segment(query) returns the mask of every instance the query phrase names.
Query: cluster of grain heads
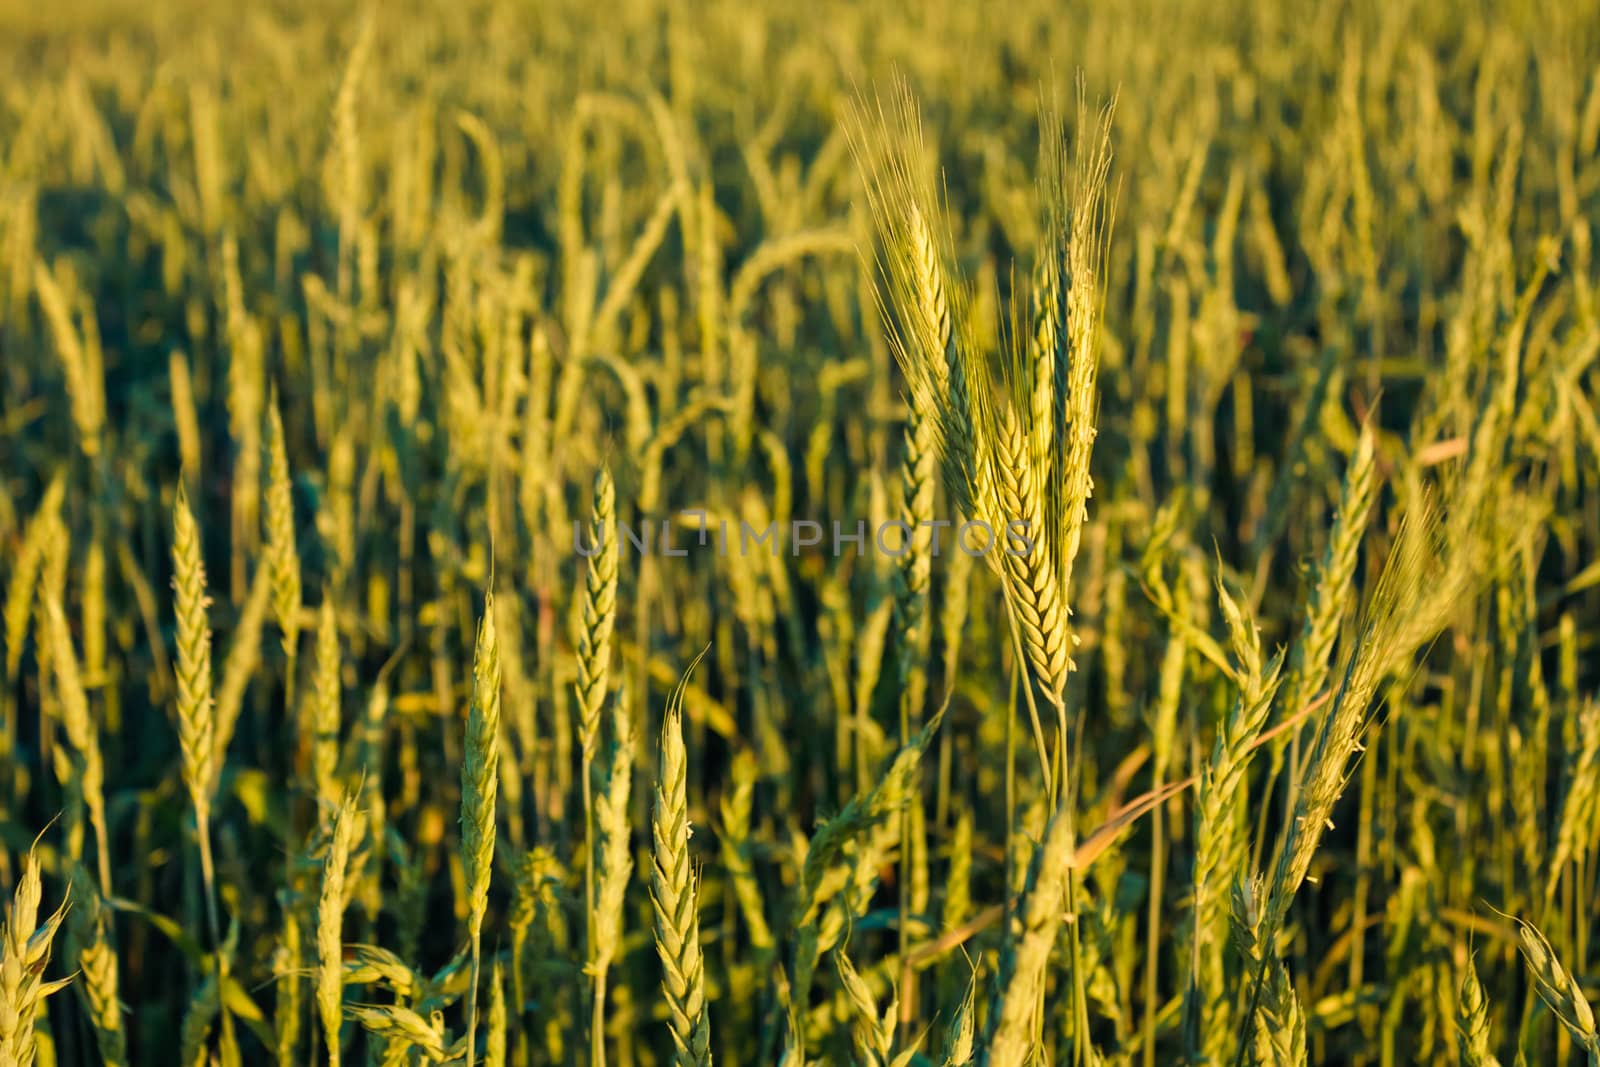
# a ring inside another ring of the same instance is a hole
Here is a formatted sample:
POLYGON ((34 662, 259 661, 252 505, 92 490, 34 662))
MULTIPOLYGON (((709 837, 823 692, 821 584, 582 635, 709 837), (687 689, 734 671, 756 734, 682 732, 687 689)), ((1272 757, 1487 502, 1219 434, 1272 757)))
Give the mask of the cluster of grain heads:
POLYGON ((17 1015, 13 958, 1 1022, 37 1023, 37 1063, 323 1064, 659 1067, 667 1063, 1061 1064, 1582 1063, 1592 1041, 1600 722, 1596 669, 1600 336, 1590 220, 1600 185, 1597 13, 1322 8, 1294 19, 1257 0, 1161 5, 1163 51, 1110 4, 1065 23, 1036 0, 997 20, 966 4, 839 5, 826 46, 797 42, 779 6, 723 0, 544 5, 537 19, 504 0, 451 22, 426 3, 402 21, 263 9, 245 34, 155 0, 148 19, 42 13, 0 43, 15 69, 0 100, 0 641, 0 833, 12 847, 59 811, 62 843, 32 874, 73 901, 50 975, 76 970, 77 993, 17 1015), (790 520, 908 526, 858 550, 629 552, 622 524, 694 534, 681 509, 791 533, 790 520), (1116 141, 1134 207, 1110 236, 1109 135, 1100 116, 1027 107, 1028 90, 1078 68, 1082 97, 1124 84, 1116 141), (969 518, 995 531, 987 569, 951 542, 969 518), (1537 923, 1538 937, 1469 914, 1486 897, 1537 923), (1472 610, 1472 572, 1489 574, 1495 600, 1472 610), (714 648, 652 719, 684 662, 714 648), (1437 483, 1449 507, 1429 521, 1418 501, 1437 483), (1451 952, 1463 927, 1495 941, 1451 952))
POLYGON ((850 961, 843 949, 834 952, 835 964, 850 1008, 852 1036, 856 1051, 856 1061, 859 1067, 908 1067, 916 1055, 915 1049, 907 1049, 897 1054, 894 1050, 896 1025, 898 1017, 898 998, 891 997, 889 1005, 880 1012, 871 989, 850 961))
POLYGON ((32 1067, 36 1058, 35 1025, 47 998, 70 984, 71 977, 51 981, 44 978, 55 936, 68 911, 66 900, 41 924, 39 911, 43 893, 38 859, 31 850, 24 858, 19 880, 0 935, 0 1020, 0 1064, 32 1067))
POLYGON ((688 817, 687 754, 684 746, 682 712, 683 690, 699 656, 669 699, 661 730, 660 753, 652 822, 653 844, 650 891, 655 921, 655 942, 662 966, 662 989, 665 996, 676 1067, 711 1067, 710 1035, 698 909, 698 880, 691 866, 690 842, 692 831, 688 817))
POLYGON ((1010 920, 995 979, 995 992, 980 1044, 979 1062, 985 1067, 1022 1067, 1032 1055, 1037 1042, 1035 1030, 1039 996, 1044 989, 1048 960, 1057 941, 1063 913, 1067 909, 1072 870, 1076 863, 1073 822, 1070 808, 1062 806, 1051 815, 1040 846, 1034 851, 1022 894, 1010 920))
POLYGON ((1294 805, 1280 841, 1264 908, 1264 927, 1267 939, 1281 924, 1291 900, 1305 878, 1332 811, 1347 782, 1348 760, 1358 751, 1378 684, 1391 670, 1409 665, 1417 650, 1441 629, 1472 578, 1459 559, 1441 559, 1439 520, 1430 499, 1424 498, 1403 521, 1364 614, 1357 640, 1296 785, 1294 805))
MULTIPOLYGON (((873 874, 884 853, 875 847, 874 836, 913 800, 926 746, 939 724, 933 719, 910 744, 896 753, 870 790, 853 798, 846 806, 820 826, 807 844, 798 882, 789 905, 792 945, 788 980, 793 1004, 806 1003, 822 953, 837 943, 844 933, 837 911, 826 912, 835 922, 824 923, 824 910, 835 903, 858 872, 873 874), (851 849, 860 849, 860 863, 847 863, 851 849)), ((865 904, 858 896, 850 905, 865 904)))
POLYGON ((443 1027, 442 1013, 435 1012, 431 1019, 425 1019, 415 1011, 402 1006, 386 1006, 346 1005, 345 1016, 360 1024, 368 1033, 404 1050, 407 1057, 400 1062, 409 1062, 419 1055, 426 1063, 441 1064, 451 1062, 457 1058, 456 1049, 447 1044, 443 1027))
POLYGON ((1246 825, 1242 821, 1248 766, 1266 722, 1280 681, 1281 655, 1264 663, 1257 624, 1219 582, 1217 595, 1228 631, 1237 698, 1218 729, 1208 764, 1201 770, 1195 813, 1195 856, 1193 879, 1194 958, 1185 995, 1188 1021, 1198 1035, 1198 1054, 1214 1061, 1223 1057, 1232 1037, 1229 1016, 1230 999, 1224 969, 1224 949, 1230 924, 1226 882, 1231 873, 1244 869, 1247 859, 1246 825))
MULTIPOLYGON (((1260 997, 1239 1048, 1239 1060, 1259 1067, 1302 1067, 1308 1061, 1306 1018, 1286 965, 1279 959, 1275 948, 1264 939, 1262 906, 1263 880, 1256 876, 1240 876, 1233 881, 1228 914, 1234 944, 1248 973, 1264 972, 1260 997)), ((1224 1058, 1232 1054, 1231 1048, 1219 1054, 1224 1058)), ((1238 982, 1227 987, 1237 991, 1238 982)))

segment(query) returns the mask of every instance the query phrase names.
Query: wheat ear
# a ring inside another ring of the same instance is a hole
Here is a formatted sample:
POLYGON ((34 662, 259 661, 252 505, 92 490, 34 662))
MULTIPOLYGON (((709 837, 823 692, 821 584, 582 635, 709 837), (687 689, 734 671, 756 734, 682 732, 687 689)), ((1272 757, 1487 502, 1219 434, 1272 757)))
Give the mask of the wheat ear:
POLYGON ((347 897, 346 885, 350 859, 356 835, 358 817, 353 798, 346 797, 339 805, 333 820, 331 839, 324 862, 316 931, 317 951, 316 996, 318 1012, 322 1023, 330 1067, 338 1067, 341 1061, 340 1028, 342 1013, 343 967, 343 913, 347 897))
POLYGON ((1563 965, 1542 933, 1532 923, 1516 919, 1519 946, 1539 995, 1576 1042, 1590 1054, 1592 1060, 1600 1055, 1600 1034, 1593 1011, 1576 980, 1563 965))
POLYGON ((1487 997, 1476 972, 1474 960, 1469 956, 1464 967, 1458 992, 1456 1014, 1457 1047, 1463 1067, 1501 1067, 1493 1052, 1489 1026, 1487 997))
POLYGON ((81 867, 76 870, 73 881, 76 896, 82 903, 68 916, 69 952, 76 959, 79 976, 78 991, 95 1034, 96 1043, 105 1067, 125 1067, 127 1062, 126 1041, 118 992, 118 958, 111 940, 111 921, 99 892, 92 884, 89 875, 81 867))
POLYGON ((487 596, 475 649, 473 694, 466 730, 466 749, 461 778, 462 861, 466 873, 469 936, 472 960, 468 1004, 467 1065, 471 1067, 475 1054, 478 991, 481 968, 481 929, 486 912, 496 838, 496 805, 500 762, 501 666, 492 593, 487 596))
POLYGON ((35 1020, 45 999, 70 984, 71 978, 45 982, 42 976, 48 964, 53 940, 66 914, 67 900, 41 925, 38 912, 43 893, 38 859, 31 850, 24 860, 12 903, 0 932, 0 1064, 30 1067, 36 1059, 35 1020))
POLYGON ((663 971, 662 987, 667 1000, 668 1022, 674 1048, 673 1063, 678 1067, 708 1067, 711 1063, 710 1038, 697 906, 697 881, 691 866, 687 789, 687 759, 682 733, 682 701, 691 666, 669 700, 661 731, 660 759, 652 824, 654 849, 651 876, 651 896, 655 919, 655 940, 663 971))
POLYGON ((173 580, 177 626, 178 727, 183 776, 194 807, 204 883, 209 932, 214 946, 221 944, 221 930, 216 908, 214 874, 209 828, 211 792, 217 778, 212 663, 212 638, 208 616, 209 603, 199 530, 188 502, 187 492, 180 481, 174 505, 173 580))

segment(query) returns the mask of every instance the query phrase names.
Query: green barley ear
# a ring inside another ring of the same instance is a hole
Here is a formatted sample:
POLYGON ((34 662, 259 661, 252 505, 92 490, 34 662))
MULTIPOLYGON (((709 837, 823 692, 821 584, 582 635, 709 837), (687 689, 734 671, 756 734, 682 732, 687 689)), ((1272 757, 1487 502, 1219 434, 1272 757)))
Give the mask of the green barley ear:
POLYGON ((492 593, 487 595, 475 649, 473 694, 466 730, 465 754, 461 775, 462 860, 465 871, 472 969, 467 1008, 468 1017, 467 1054, 469 1067, 473 1060, 477 1015, 477 992, 479 984, 481 930, 487 907, 496 838, 496 805, 500 756, 501 670, 492 593))
MULTIPOLYGON (((442 1032, 437 1019, 430 1021, 411 1009, 400 1006, 372 1006, 351 1004, 344 1007, 345 1016, 359 1024, 370 1033, 392 1043, 399 1043, 406 1051, 420 1054, 420 1062, 431 1063, 451 1062, 451 1050, 447 1050, 442 1032)), ((419 1061, 407 1059, 402 1061, 407 1063, 419 1061)))
POLYGON ((1283 709, 1286 716, 1298 713, 1321 689, 1328 678, 1330 654, 1341 623, 1353 602, 1355 569, 1379 484, 1376 474, 1375 431, 1370 424, 1364 426, 1346 475, 1325 554, 1319 563, 1298 641, 1294 644, 1283 709))
POLYGON ((39 861, 31 850, 25 858, 12 902, 0 931, 0 1064, 30 1067, 36 1056, 35 1021, 46 999, 71 983, 71 978, 45 982, 43 975, 47 967, 54 938, 67 912, 68 903, 65 899, 55 912, 40 925, 38 912, 42 895, 39 861))
POLYGON ((692 832, 688 819, 687 762, 682 733, 682 708, 684 688, 700 657, 695 658, 669 700, 661 731, 660 760, 652 825, 654 846, 650 889, 655 919, 655 940, 663 971, 662 987, 666 996, 675 1067, 707 1067, 711 1064, 710 1039, 697 904, 697 880, 692 870, 689 844, 692 832))
POLYGON ((790 980, 794 1001, 802 1003, 809 994, 821 952, 827 948, 823 926, 829 916, 838 917, 838 911, 823 912, 851 875, 856 860, 879 859, 887 849, 887 841, 880 852, 874 836, 883 832, 889 820, 905 810, 915 795, 924 751, 938 724, 936 719, 925 726, 913 743, 897 752, 872 788, 858 795, 817 829, 807 847, 799 878, 789 904, 795 946, 790 964, 790 980))
POLYGON ((975 1029, 977 976, 975 971, 948 1030, 943 1056, 944 1067, 963 1067, 973 1061, 975 1029))
POLYGON ((974 516, 973 498, 984 477, 978 453, 981 444, 973 405, 982 403, 987 383, 969 389, 971 344, 961 335, 967 324, 965 290, 950 281, 951 244, 917 107, 908 85, 897 84, 891 104, 855 102, 847 126, 852 151, 864 178, 878 239, 877 299, 914 408, 921 412, 940 455, 946 484, 959 511, 974 516))
POLYGON ((1546 938, 1533 924, 1515 918, 1520 949, 1539 995, 1576 1042, 1593 1056, 1600 1056, 1600 1033, 1597 1029, 1595 1016, 1578 983, 1560 961, 1546 938))
POLYGON ((892 1000, 890 1006, 880 1015, 871 989, 852 964, 843 949, 834 952, 834 960, 852 1016, 852 1035, 857 1052, 857 1062, 863 1067, 889 1067, 894 1061, 893 1047, 898 1001, 892 1000))
POLYGON ((343 913, 348 896, 346 886, 349 863, 356 836, 358 816, 353 798, 348 796, 340 803, 334 819, 331 839, 324 862, 322 882, 316 922, 317 959, 316 996, 318 1012, 322 1023, 330 1067, 340 1065, 340 1025, 342 1013, 343 966, 343 913))
POLYGON ((1114 103, 1108 104, 1092 117, 1080 95, 1074 160, 1069 176, 1063 164, 1056 198, 1065 202, 1070 219, 1063 271, 1065 344, 1058 348, 1056 395, 1059 413, 1060 482, 1056 512, 1061 528, 1050 530, 1063 591, 1068 590, 1093 489, 1090 461, 1097 433, 1098 387, 1103 311, 1106 287, 1103 277, 1115 207, 1110 181, 1114 103))
POLYGON ((282 421, 277 395, 274 389, 269 405, 269 481, 267 497, 267 564, 271 570, 274 614, 282 635, 285 654, 293 661, 299 633, 299 616, 302 594, 299 556, 297 552, 292 488, 282 421))
POLYGON ((1252 1061, 1258 1067, 1304 1067, 1308 1060, 1305 1017, 1287 970, 1280 960, 1274 958, 1267 961, 1267 970, 1259 1011, 1254 1021, 1252 1061))
POLYGON ((1248 845, 1240 818, 1247 795, 1247 777, 1252 754, 1267 720, 1280 679, 1281 655, 1264 664, 1259 631, 1254 619, 1238 604, 1219 580, 1217 588, 1221 611, 1228 629, 1238 695, 1232 708, 1218 728, 1208 765, 1201 772, 1195 814, 1195 856, 1193 872, 1193 902, 1196 965, 1191 968, 1189 985, 1185 991, 1186 1008, 1199 1020, 1203 1054, 1213 1059, 1222 1058, 1231 1039, 1230 1000, 1225 994, 1224 950, 1229 926, 1229 901, 1225 887, 1229 873, 1243 870, 1248 862, 1248 845))

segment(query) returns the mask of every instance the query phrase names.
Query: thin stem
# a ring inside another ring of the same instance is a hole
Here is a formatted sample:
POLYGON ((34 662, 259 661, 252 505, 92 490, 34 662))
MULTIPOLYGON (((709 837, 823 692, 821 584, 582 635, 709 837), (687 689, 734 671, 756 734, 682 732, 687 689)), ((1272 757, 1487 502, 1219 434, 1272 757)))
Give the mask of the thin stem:
POLYGON ((602 971, 595 976, 591 1018, 590 1055, 590 1067, 604 1067, 606 1061, 604 1039, 604 1010, 608 976, 602 971))
MULTIPOLYGON (((585 752, 582 762, 582 791, 585 815, 585 893, 586 953, 591 966, 595 961, 597 933, 596 922, 595 831, 591 757, 585 752)), ((590 1063, 596 1067, 604 1067, 603 1037, 603 1007, 605 992, 605 977, 603 971, 594 975, 591 991, 592 1005, 590 1044, 590 1063)))
POLYGON ((477 996, 481 974, 481 935, 475 924, 471 937, 470 981, 467 1006, 468 1014, 468 1022, 466 1052, 466 1067, 473 1067, 475 1060, 475 1041, 478 1011, 477 996))

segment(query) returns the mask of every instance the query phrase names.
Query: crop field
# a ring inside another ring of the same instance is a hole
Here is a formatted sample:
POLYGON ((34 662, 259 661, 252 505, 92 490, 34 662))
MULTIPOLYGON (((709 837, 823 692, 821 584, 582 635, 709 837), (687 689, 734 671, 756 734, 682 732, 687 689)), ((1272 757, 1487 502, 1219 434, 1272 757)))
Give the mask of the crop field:
POLYGON ((1600 339, 1600 6, 1568 0, 1132 0, 1128 3, 686 0, 266 1, 0 0, 0 1066, 939 1067, 1290 1067, 1301 1064, 1600 1067, 1600 339))

